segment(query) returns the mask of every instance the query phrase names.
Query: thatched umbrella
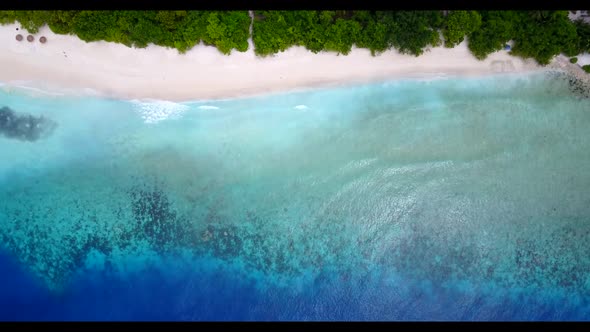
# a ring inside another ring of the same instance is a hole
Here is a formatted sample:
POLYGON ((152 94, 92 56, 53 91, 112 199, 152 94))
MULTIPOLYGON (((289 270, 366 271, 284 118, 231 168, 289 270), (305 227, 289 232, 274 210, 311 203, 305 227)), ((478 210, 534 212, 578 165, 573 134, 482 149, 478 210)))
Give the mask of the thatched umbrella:
POLYGON ((32 42, 34 41, 34 36, 30 35, 27 36, 27 41, 32 42))
POLYGON ((39 41, 42 43, 46 43, 47 40, 45 36, 41 36, 43 37, 40 37, 39 41))
POLYGON ((23 40, 23 36, 21 34, 17 34, 16 36, 16 40, 18 41, 22 41, 23 40))

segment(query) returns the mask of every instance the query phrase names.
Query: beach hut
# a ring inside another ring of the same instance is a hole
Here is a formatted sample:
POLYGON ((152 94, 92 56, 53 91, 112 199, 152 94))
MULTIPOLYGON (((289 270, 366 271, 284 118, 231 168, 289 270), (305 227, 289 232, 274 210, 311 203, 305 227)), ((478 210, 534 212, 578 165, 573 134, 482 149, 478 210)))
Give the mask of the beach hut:
POLYGON ((39 41, 42 43, 46 43, 47 40, 45 36, 41 36, 43 37, 40 37, 39 41))
POLYGON ((17 34, 16 36, 16 40, 18 41, 22 41, 23 40, 23 36, 21 34, 17 34))
POLYGON ((33 42, 34 40, 34 36, 30 35, 27 36, 27 41, 29 42, 33 42))

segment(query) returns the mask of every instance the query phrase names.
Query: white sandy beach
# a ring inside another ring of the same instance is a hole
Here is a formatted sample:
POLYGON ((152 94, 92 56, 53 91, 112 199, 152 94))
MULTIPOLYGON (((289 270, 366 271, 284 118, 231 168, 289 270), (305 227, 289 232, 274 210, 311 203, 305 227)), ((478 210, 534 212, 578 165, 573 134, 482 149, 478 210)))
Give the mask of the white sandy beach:
POLYGON ((121 44, 102 42, 87 43, 74 36, 53 34, 48 27, 43 27, 35 36, 35 42, 26 42, 27 32, 21 29, 19 24, 0 26, 0 82, 49 90, 64 89, 75 91, 90 89, 111 97, 131 99, 160 99, 174 101, 226 98, 303 88, 313 86, 372 81, 405 77, 459 75, 483 75, 501 72, 519 72, 542 69, 533 61, 524 61, 520 58, 509 56, 506 51, 496 52, 483 61, 477 60, 469 51, 465 42, 452 49, 440 47, 431 49, 419 57, 404 55, 392 50, 375 57, 371 56, 369 50, 355 49, 347 56, 324 52, 315 54, 298 46, 272 57, 260 58, 255 56, 252 47, 245 53, 235 51, 229 56, 223 55, 214 47, 199 45, 184 54, 179 54, 177 50, 151 45, 144 49, 129 48, 121 44), (15 38, 18 32, 26 38, 19 43, 15 38), (42 36, 47 37, 47 43, 42 44, 37 40, 42 36))

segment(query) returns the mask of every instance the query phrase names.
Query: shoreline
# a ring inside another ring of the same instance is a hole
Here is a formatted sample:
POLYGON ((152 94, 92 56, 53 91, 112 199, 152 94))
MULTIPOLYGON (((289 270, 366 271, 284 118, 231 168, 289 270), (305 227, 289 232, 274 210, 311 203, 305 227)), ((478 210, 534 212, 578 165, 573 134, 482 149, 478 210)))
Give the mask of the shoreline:
POLYGON ((419 79, 486 76, 497 74, 522 73, 551 70, 554 66, 541 67, 532 60, 525 60, 510 55, 505 51, 495 52, 482 61, 476 59, 469 50, 465 41, 453 48, 435 47, 418 57, 401 54, 396 50, 389 50, 375 57, 371 56, 369 50, 354 48, 347 56, 324 52, 316 54, 301 47, 293 47, 284 52, 265 58, 256 57, 251 46, 247 52, 234 52, 230 55, 223 55, 215 47, 198 45, 184 54, 179 54, 177 50, 151 45, 144 49, 130 48, 124 45, 102 41, 87 43, 74 36, 53 34, 46 25, 35 36, 35 42, 15 41, 19 24, 0 26, 0 41, 3 49, 0 53, 0 63, 4 69, 0 72, 0 86, 4 89, 23 88, 51 95, 91 95, 109 98, 129 100, 143 100, 148 99, 180 102, 209 101, 259 96, 278 93, 407 79, 419 79), (41 36, 47 37, 47 44, 41 44, 36 40, 41 36))
POLYGON ((527 75, 531 74, 558 71, 571 74, 568 68, 548 67, 535 70, 497 73, 430 73, 426 74, 422 73, 411 75, 397 75, 393 77, 376 77, 360 80, 313 82, 304 85, 287 88, 267 89, 253 91, 249 93, 222 95, 218 97, 177 99, 163 98, 156 98, 152 96, 136 97, 127 95, 109 94, 89 88, 81 87, 75 87, 67 88, 60 85, 36 81, 14 81, 8 82, 0 80, 0 90, 10 93, 24 93, 33 96, 64 97, 94 97, 103 99, 133 102, 169 102, 182 104, 233 101, 239 99, 262 98, 269 96, 292 93, 303 93, 315 90, 355 87, 374 84, 383 84, 407 81, 431 81, 448 79, 479 78, 487 78, 517 75, 527 75))

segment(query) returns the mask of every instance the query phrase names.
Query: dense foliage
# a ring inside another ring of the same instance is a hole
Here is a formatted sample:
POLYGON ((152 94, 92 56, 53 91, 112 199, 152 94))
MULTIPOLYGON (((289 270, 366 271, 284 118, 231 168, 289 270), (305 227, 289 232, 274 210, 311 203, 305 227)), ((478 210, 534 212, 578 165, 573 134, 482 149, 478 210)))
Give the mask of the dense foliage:
POLYGON ((590 73, 590 65, 586 65, 582 66, 583 69, 588 73, 590 73))
POLYGON ((488 54, 501 49, 506 42, 513 39, 514 43, 511 54, 527 58, 533 58, 541 64, 548 64, 553 57, 561 53, 571 56, 581 53, 589 48, 583 46, 582 39, 588 40, 588 37, 581 38, 578 32, 588 28, 587 24, 576 24, 569 19, 567 11, 481 11, 482 25, 469 36, 469 47, 473 54, 480 59, 484 59, 488 54))
POLYGON ((581 20, 577 20, 574 24, 576 28, 576 32, 579 38, 578 51, 578 53, 589 52, 590 52, 590 24, 585 23, 581 20))
POLYGON ((570 63, 574 64, 577 63, 578 59, 577 57, 573 57, 571 58, 570 59, 570 63))
POLYGON ((440 45, 440 38, 437 29, 442 26, 442 13, 435 11, 331 11, 261 11, 256 13, 253 28, 253 38, 256 54, 264 56, 283 51, 292 46, 303 46, 315 53, 324 50, 345 54, 349 53, 353 45, 362 48, 368 48, 373 54, 382 52, 392 47, 398 48, 399 52, 420 55, 428 45, 440 45))
POLYGON ((47 24, 52 31, 59 34, 74 34, 86 42, 102 40, 124 44, 128 46, 145 47, 150 43, 178 49, 182 53, 202 41, 206 44, 215 46, 225 54, 229 54, 231 50, 246 51, 248 47, 250 17, 246 11, 239 12, 233 11, 222 12, 202 11, 1 11, 0 16, 0 23, 12 23, 17 21, 31 33, 36 33, 41 26, 47 24))
MULTIPOLYGON (((446 47, 453 47, 467 39, 469 49, 479 59, 485 59, 489 54, 502 49, 507 42, 514 41, 511 54, 532 59, 546 65, 556 55, 563 53, 570 56, 590 51, 590 25, 580 21, 572 22, 568 17, 568 11, 452 11, 448 12, 436 11, 255 11, 252 36, 256 54, 262 56, 271 55, 285 50, 292 46, 302 46, 314 52, 327 51, 348 54, 353 46, 369 49, 373 55, 394 48, 401 52, 418 56, 430 47, 440 45, 443 39, 446 47)), ((204 11, 0 11, 0 24, 19 22, 29 32, 36 33, 40 27, 46 24, 57 34, 73 34, 86 41, 102 40, 121 43, 131 47, 146 47, 149 43, 178 49, 182 53, 200 42, 215 46, 226 55, 233 50, 246 51, 248 47, 249 30, 251 19, 246 11, 226 11, 222 12, 204 11)))
POLYGON ((512 54, 528 58, 534 58, 542 65, 548 64, 553 57, 561 53, 571 56, 578 54, 579 44, 579 38, 577 35, 575 25, 569 20, 567 11, 548 12, 540 11, 534 12, 519 12, 519 19, 518 24, 514 24, 514 36, 515 44, 512 50, 512 54))
POLYGON ((514 27, 518 21, 518 12, 512 11, 480 11, 482 22, 480 28, 472 32, 468 37, 468 46, 472 53, 479 59, 485 59, 491 53, 503 49, 504 45, 514 37, 514 27))
POLYGON ((475 31, 478 30, 481 25, 482 21, 481 15, 475 11, 453 11, 448 14, 445 28, 443 31, 443 35, 445 39, 445 47, 453 47, 463 41, 465 36, 470 34, 475 31))

